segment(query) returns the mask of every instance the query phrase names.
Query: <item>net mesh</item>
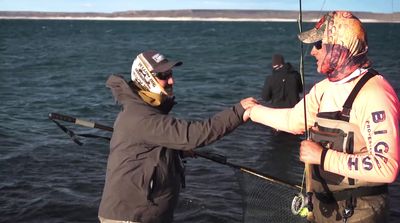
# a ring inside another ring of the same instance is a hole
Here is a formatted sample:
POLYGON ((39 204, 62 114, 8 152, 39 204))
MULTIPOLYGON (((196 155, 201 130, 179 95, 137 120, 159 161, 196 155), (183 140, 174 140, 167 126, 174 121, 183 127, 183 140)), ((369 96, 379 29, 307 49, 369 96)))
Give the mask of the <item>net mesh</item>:
POLYGON ((303 218, 298 215, 294 215, 291 211, 291 204, 294 197, 299 193, 298 189, 285 185, 266 180, 235 168, 235 175, 238 180, 243 200, 243 222, 246 223, 273 222, 277 222, 281 223, 288 222, 292 223, 297 222, 307 222, 306 218, 303 218))

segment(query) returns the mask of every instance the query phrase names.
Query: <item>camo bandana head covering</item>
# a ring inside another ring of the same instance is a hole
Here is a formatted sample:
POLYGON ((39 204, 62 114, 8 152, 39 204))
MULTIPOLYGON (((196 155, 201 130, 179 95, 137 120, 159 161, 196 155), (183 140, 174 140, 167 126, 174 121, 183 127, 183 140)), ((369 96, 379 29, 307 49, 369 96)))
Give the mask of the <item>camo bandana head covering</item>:
POLYGON ((326 52, 325 56, 321 64, 321 68, 320 72, 326 74, 329 80, 333 82, 339 81, 348 76, 355 70, 358 68, 368 68, 372 64, 367 55, 368 50, 367 35, 359 19, 350 12, 342 11, 335 11, 326 14, 318 22, 313 29, 299 34, 299 39, 305 43, 313 43, 321 41, 323 50, 326 52))

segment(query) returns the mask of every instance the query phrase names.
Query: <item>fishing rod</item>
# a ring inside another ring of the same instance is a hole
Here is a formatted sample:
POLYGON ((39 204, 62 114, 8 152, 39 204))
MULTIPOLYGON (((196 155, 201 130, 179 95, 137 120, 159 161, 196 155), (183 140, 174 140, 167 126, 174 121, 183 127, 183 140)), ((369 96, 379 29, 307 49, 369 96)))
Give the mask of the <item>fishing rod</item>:
POLYGON ((293 184, 288 183, 281 180, 273 177, 271 176, 266 176, 265 174, 251 168, 239 165, 234 164, 227 161, 227 157, 215 153, 205 152, 201 152, 197 151, 196 150, 195 155, 212 161, 220 164, 225 165, 249 174, 269 181, 283 185, 288 186, 293 189, 301 189, 301 186, 293 184))
MULTIPOLYGON (((311 222, 314 220, 313 211, 313 207, 312 198, 313 194, 312 189, 312 172, 311 174, 312 165, 305 162, 305 166, 303 175, 302 186, 299 194, 294 197, 292 203, 291 209, 293 214, 302 216, 303 217, 307 217, 307 220, 311 222), (304 181, 306 185, 306 198, 302 193, 304 181)), ((306 104, 305 87, 304 64, 304 53, 303 44, 300 40, 300 73, 303 86, 303 106, 304 118, 305 138, 309 140, 309 133, 307 123, 307 113, 306 104)), ((302 2, 303 1, 299 0, 299 17, 298 21, 299 29, 299 33, 303 32, 302 31, 302 2)))
MULTIPOLYGON (((49 119, 56 123, 62 130, 70 136, 73 141, 79 145, 84 145, 77 138, 76 136, 79 136, 91 138, 100 138, 110 140, 110 138, 106 137, 89 134, 76 134, 55 120, 59 120, 72 123, 78 125, 86 127, 99 129, 111 132, 113 132, 113 128, 97 123, 65 115, 57 113, 49 113, 49 119)), ((276 178, 265 174, 245 166, 238 165, 228 162, 226 157, 219 154, 208 152, 204 152, 194 151, 194 156, 203 158, 220 164, 225 165, 230 167, 263 179, 282 185, 284 185, 293 189, 301 189, 301 186, 289 183, 276 178)))

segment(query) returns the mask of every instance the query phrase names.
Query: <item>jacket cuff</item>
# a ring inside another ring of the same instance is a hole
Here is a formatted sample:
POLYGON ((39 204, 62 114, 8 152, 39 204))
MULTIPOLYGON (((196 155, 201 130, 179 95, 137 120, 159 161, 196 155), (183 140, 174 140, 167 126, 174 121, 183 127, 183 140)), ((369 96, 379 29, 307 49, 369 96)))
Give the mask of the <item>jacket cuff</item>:
POLYGON ((237 115, 241 118, 239 119, 243 121, 242 117, 243 117, 245 110, 240 103, 236 103, 238 104, 235 104, 234 109, 235 112, 236 110, 237 115))

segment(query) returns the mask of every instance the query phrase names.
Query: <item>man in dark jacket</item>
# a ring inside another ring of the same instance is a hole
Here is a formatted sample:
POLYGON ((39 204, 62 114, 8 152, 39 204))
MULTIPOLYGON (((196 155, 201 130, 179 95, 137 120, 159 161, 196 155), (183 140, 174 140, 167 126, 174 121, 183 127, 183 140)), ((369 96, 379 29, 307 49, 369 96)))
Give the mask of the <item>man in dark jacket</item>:
POLYGON ((272 60, 272 75, 266 77, 262 91, 262 99, 266 101, 266 102, 270 101, 270 107, 279 108, 290 108, 294 106, 300 100, 299 95, 302 92, 303 88, 300 75, 297 71, 293 69, 291 63, 285 63, 282 55, 274 54, 272 60))
POLYGON ((169 61, 161 54, 155 51, 147 51, 138 55, 133 62, 131 76, 132 81, 126 82, 121 76, 111 75, 107 81, 107 85, 111 90, 117 102, 123 106, 114 124, 114 130, 110 144, 110 152, 108 160, 105 185, 99 209, 99 218, 102 223, 132 222, 149 223, 168 223, 173 221, 173 212, 178 200, 181 185, 183 181, 183 169, 180 155, 182 151, 188 151, 212 143, 233 130, 249 118, 246 110, 258 103, 252 98, 244 99, 239 103, 230 108, 220 112, 208 119, 201 121, 188 121, 175 118, 168 114, 174 105, 172 67, 180 66, 182 62, 169 61))

